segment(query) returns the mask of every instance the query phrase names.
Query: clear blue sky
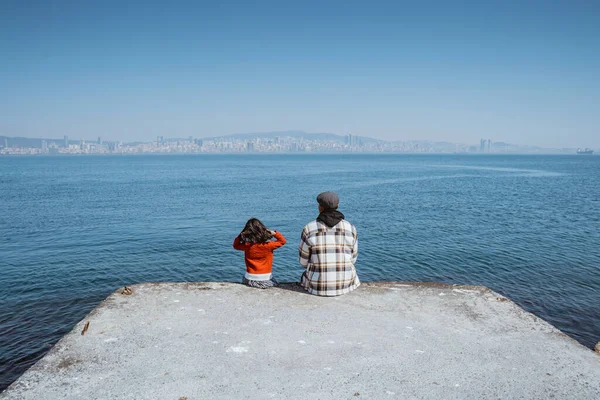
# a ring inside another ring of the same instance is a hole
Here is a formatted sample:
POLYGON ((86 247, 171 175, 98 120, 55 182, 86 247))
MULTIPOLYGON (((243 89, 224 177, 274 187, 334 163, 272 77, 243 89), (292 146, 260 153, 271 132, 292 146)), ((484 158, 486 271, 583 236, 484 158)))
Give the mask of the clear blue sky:
POLYGON ((238 133, 297 129, 312 132, 349 133, 385 139, 421 139, 476 143, 483 137, 498 141, 559 147, 600 147, 600 1, 475 1, 471 2, 285 1, 138 2, 88 1, 5 1, 0 2, 0 136, 96 138, 128 140, 150 140, 157 135, 172 137, 200 137, 238 133))

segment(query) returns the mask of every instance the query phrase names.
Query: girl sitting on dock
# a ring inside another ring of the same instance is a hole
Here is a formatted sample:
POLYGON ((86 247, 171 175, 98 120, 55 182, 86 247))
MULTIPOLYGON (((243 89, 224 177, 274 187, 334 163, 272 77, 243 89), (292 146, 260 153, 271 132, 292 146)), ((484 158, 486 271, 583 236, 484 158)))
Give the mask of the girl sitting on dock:
POLYGON ((249 286, 263 289, 275 286, 279 284, 272 276, 273 251, 286 243, 285 237, 279 232, 267 229, 261 221, 256 218, 250 218, 241 232, 235 239, 233 245, 234 249, 244 251, 245 255, 246 273, 242 282, 249 286))

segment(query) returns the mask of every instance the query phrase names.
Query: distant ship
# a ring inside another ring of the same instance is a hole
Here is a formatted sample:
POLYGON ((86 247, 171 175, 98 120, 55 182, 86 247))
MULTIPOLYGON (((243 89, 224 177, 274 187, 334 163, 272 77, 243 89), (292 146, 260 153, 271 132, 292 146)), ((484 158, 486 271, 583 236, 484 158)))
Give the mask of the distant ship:
POLYGON ((592 149, 588 148, 583 149, 579 148, 577 151, 577 154, 589 154, 589 155, 593 154, 594 151, 592 149))

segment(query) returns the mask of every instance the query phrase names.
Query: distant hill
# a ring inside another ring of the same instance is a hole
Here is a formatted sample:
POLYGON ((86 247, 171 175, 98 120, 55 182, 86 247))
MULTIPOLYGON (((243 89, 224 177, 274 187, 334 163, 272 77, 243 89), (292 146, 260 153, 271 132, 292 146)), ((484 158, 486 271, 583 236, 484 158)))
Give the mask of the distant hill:
MULTIPOLYGON (((276 137, 290 137, 299 139, 310 140, 330 141, 345 142, 346 136, 329 133, 311 133, 295 130, 291 130, 289 131, 261 132, 251 133, 244 133, 213 137, 205 137, 204 140, 227 139, 250 140, 258 138, 273 139, 276 137)), ((372 138, 361 136, 353 136, 358 140, 360 140, 364 143, 375 143, 384 142, 384 141, 372 138)))
MULTIPOLYGON (((64 139, 37 138, 11 137, 4 136, 0 136, 0 147, 3 147, 6 139, 9 147, 30 148, 42 148, 42 141, 45 141, 49 144, 53 142, 60 146, 64 145, 64 139)), ((76 142, 70 141, 71 144, 76 142)))
MULTIPOLYGON (((42 148, 42 142, 46 141, 48 145, 55 143, 59 147, 64 147, 64 138, 34 138, 16 137, 0 136, 0 147, 4 147, 5 139, 7 139, 9 147, 28 148, 42 148)), ((76 144, 76 145, 80 144, 80 139, 76 140, 68 140, 68 144, 71 145, 76 144)), ((95 143, 95 140, 83 139, 87 143, 95 143)))

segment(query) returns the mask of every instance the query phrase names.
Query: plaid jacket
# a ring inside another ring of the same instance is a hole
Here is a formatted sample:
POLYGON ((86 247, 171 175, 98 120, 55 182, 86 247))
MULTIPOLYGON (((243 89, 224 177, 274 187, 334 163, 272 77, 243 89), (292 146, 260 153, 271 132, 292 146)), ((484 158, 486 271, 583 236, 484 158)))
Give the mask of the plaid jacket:
POLYGON ((358 255, 358 249, 357 232, 355 226, 346 220, 341 220, 337 225, 331 228, 319 221, 313 221, 306 225, 302 231, 299 249, 299 262, 307 270, 302 274, 301 284, 309 293, 322 296, 335 296, 347 293, 357 288, 360 284, 354 265, 358 255))

